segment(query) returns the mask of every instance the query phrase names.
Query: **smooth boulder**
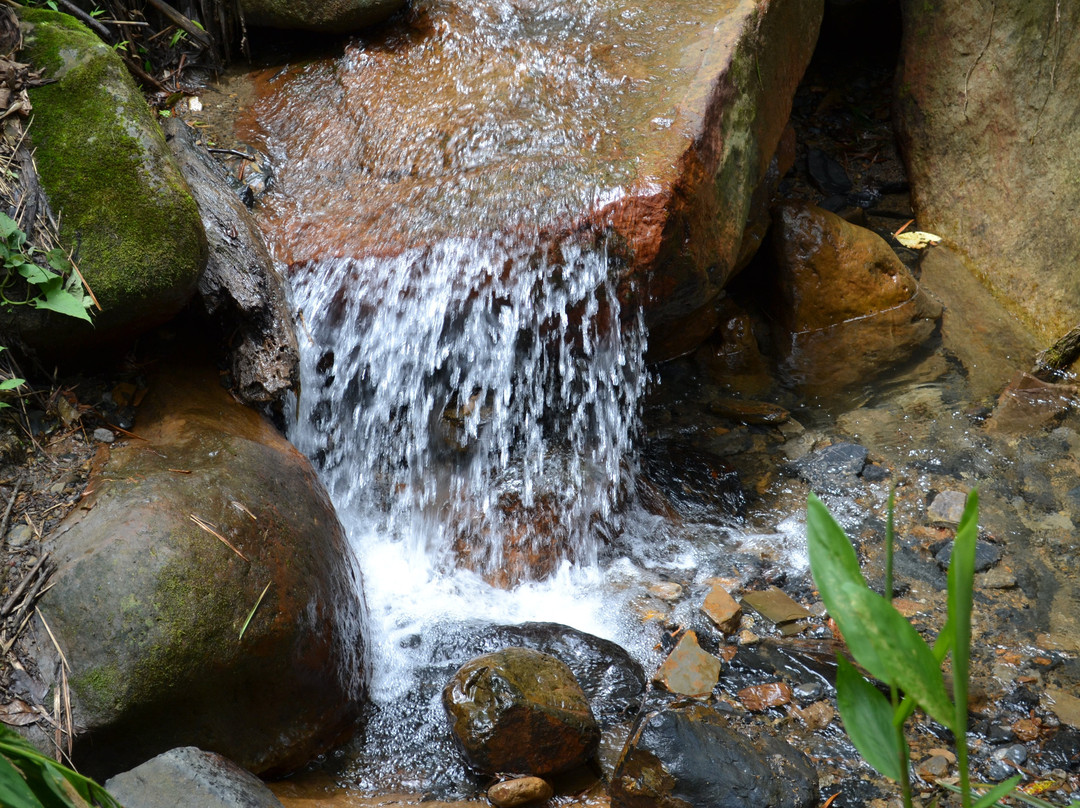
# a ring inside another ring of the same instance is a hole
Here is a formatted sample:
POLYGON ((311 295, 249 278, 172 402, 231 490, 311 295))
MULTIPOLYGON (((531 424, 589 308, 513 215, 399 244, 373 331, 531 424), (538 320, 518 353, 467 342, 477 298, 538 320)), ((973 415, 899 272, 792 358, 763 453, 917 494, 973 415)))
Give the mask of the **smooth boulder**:
POLYGON ((809 808, 818 804, 817 775, 806 756, 786 743, 767 734, 755 738, 713 708, 702 704, 664 707, 643 714, 623 751, 610 786, 611 808, 744 808, 748 806, 767 806, 771 808, 809 808))
POLYGON ((909 360, 937 329, 943 307, 925 292, 886 242, 874 232, 852 224, 830 212, 804 202, 786 202, 775 207, 771 244, 776 270, 773 280, 774 293, 770 302, 786 338, 780 341, 786 351, 786 363, 793 378, 812 390, 836 390, 909 360))
POLYGON ((13 326, 31 347, 49 350, 80 348, 103 340, 129 337, 168 320, 192 298, 208 257, 207 241, 196 204, 165 142, 155 116, 118 55, 74 17, 46 10, 22 7, 19 11, 25 45, 18 57, 41 71, 47 83, 29 90, 35 116, 29 130, 41 183, 51 207, 58 215, 63 246, 75 249, 78 267, 103 308, 95 313, 93 326, 79 320, 21 307, 13 326))
POLYGON ((132 437, 105 450, 82 502, 51 536, 47 546, 58 562, 54 583, 39 607, 69 660, 75 724, 87 731, 76 735, 74 760, 97 776, 108 775, 175 746, 193 745, 222 754, 259 775, 282 774, 299 767, 351 733, 366 689, 365 620, 359 573, 329 500, 308 461, 259 414, 234 402, 211 371, 177 369, 158 375, 140 408, 132 437))
POLYGON ((475 770, 485 773, 513 773, 541 776, 557 773, 583 764, 595 755, 600 737, 600 731, 583 691, 566 664, 552 656, 524 648, 509 648, 473 659, 460 668, 444 689, 443 704, 450 718, 452 732, 466 758, 475 770))
POLYGON ((1075 227, 1080 195, 1080 110, 1074 89, 1080 84, 1080 4, 1071 0, 944 0, 932 3, 902 0, 903 36, 896 85, 895 120, 921 228, 946 238, 966 257, 969 268, 1048 345, 1080 322, 1080 228, 1075 227))
POLYGON ((118 774, 105 782, 105 789, 126 808, 282 808, 282 804, 261 780, 220 755, 191 747, 181 747, 163 753, 128 771, 118 774))
POLYGON ((246 25, 330 33, 348 33, 383 21, 405 5, 405 0, 239 0, 246 25))

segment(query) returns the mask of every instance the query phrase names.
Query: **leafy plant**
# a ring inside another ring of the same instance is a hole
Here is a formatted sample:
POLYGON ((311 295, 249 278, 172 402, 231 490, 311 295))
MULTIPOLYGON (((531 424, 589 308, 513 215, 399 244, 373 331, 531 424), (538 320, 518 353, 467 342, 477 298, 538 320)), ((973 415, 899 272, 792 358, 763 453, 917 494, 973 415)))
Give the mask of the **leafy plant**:
MULTIPOLYGON (((25 383, 25 379, 14 377, 6 379, 0 380, 0 393, 10 391, 16 389, 25 383)), ((12 405, 9 404, 0 400, 0 409, 7 408, 12 405)), ((5 346, 0 346, 0 351, 6 350, 5 346)))
POLYGON ((912 806, 909 750, 903 726, 917 706, 955 734, 960 781, 959 786, 963 808, 987 808, 1013 791, 1021 778, 1017 776, 997 785, 974 801, 968 768, 967 710, 975 549, 978 530, 978 494, 971 491, 956 534, 947 577, 947 618, 932 648, 892 604, 893 496, 889 498, 886 543, 885 597, 873 592, 863 577, 856 552, 845 533, 818 498, 811 493, 808 501, 807 522, 808 547, 812 574, 828 611, 836 622, 854 658, 871 676, 889 686, 889 698, 863 677, 855 666, 840 656, 837 679, 837 704, 848 734, 863 758, 883 775, 901 784, 905 807, 912 806), (952 651, 953 693, 950 701, 941 665, 952 651))
POLYGON ((79 276, 75 273, 65 274, 70 268, 68 256, 59 248, 46 251, 27 246, 27 236, 9 216, 0 212, 0 305, 29 305, 89 321, 90 317, 87 310, 92 301, 85 293, 79 276), (12 297, 10 293, 20 278, 28 288, 27 293, 18 298, 12 297), (39 255, 43 257, 46 267, 34 260, 39 255))
POLYGON ((14 731, 0 725, 0 804, 9 808, 76 808, 89 805, 104 808, 121 808, 120 804, 101 786, 92 780, 43 755, 14 731))

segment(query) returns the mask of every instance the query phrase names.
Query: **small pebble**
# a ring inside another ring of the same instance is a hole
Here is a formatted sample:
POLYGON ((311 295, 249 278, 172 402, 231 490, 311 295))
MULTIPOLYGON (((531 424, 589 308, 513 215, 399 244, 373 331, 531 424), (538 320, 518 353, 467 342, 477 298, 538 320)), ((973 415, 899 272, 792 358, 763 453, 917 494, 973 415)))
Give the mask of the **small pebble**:
POLYGON ((994 743, 1006 743, 1015 740, 1015 734, 1011 726, 1001 723, 995 722, 991 724, 987 733, 987 738, 994 743))
POLYGON ((800 703, 805 705, 819 700, 824 695, 824 686, 819 682, 807 682, 798 684, 793 689, 793 697, 800 703))
POLYGON ((748 629, 744 629, 738 633, 737 640, 738 644, 743 646, 756 644, 760 641, 760 637, 748 629))
POLYGON ((548 800, 553 794, 552 786, 544 780, 538 777, 524 777, 498 783, 488 788, 488 799, 499 808, 510 808, 537 800, 548 800))
POLYGON ((944 757, 939 755, 934 755, 918 764, 917 769, 918 774, 925 779, 938 778, 942 777, 948 774, 950 765, 948 760, 944 757))
POLYGON ((661 600, 667 602, 674 602, 680 599, 683 594, 683 588, 680 584, 673 582, 657 582, 648 587, 649 593, 661 600))
POLYGON ((9 546, 13 548, 20 547, 27 543, 33 536, 33 531, 27 524, 18 524, 11 528, 7 536, 7 542, 9 546))
POLYGON ((1027 761, 1028 750, 1024 744, 1017 743, 997 748, 992 752, 992 758, 1001 761, 1010 761, 1018 766, 1022 765, 1027 761))
POLYGON ((93 438, 98 441, 109 444, 115 441, 115 434, 109 429, 99 427, 93 431, 93 438))

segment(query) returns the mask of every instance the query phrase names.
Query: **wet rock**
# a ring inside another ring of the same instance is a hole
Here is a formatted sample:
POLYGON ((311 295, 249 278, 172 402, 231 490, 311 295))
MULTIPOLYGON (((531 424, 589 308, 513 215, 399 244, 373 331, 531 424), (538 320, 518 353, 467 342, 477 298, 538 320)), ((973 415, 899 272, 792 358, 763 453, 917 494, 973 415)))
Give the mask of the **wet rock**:
POLYGON ((669 603, 673 603, 681 599, 684 591, 682 586, 673 582, 658 582, 648 587, 648 591, 651 595, 669 603))
POLYGON ((822 13, 822 0, 766 5, 750 1, 693 7, 671 0, 643 9, 626 3, 584 14, 578 3, 557 2, 540 15, 523 6, 442 1, 422 2, 408 18, 347 48, 343 58, 310 63, 262 87, 253 129, 261 129, 271 149, 290 154, 290 165, 277 174, 285 205, 268 206, 265 222, 293 266, 324 256, 355 258, 418 249, 466 234, 498 239, 524 230, 569 246, 586 230, 623 259, 621 298, 644 300, 650 347, 657 361, 693 350, 716 325, 710 307, 737 268, 754 190, 764 181, 787 123, 794 91, 813 50, 822 13), (461 49, 463 38, 486 47, 461 49), (296 182, 303 177, 320 176, 318 184, 296 182), (536 67, 522 76, 522 63, 536 67))
POLYGON ((585 694, 566 665, 554 657, 524 648, 510 648, 471 660, 458 671, 443 691, 443 704, 451 721, 453 734, 469 763, 478 771, 487 773, 512 772, 534 775, 546 775, 561 772, 584 763, 596 753, 600 732, 585 694))
POLYGON ((364 623, 359 574, 327 495, 307 460, 260 415, 236 403, 218 384, 216 372, 177 368, 155 379, 140 408, 135 429, 142 439, 115 443, 89 486, 88 495, 51 536, 48 546, 58 563, 54 583, 39 606, 69 660, 75 724, 89 730, 76 738, 74 760, 100 777, 182 743, 210 746, 255 773, 284 773, 301 766, 352 732, 366 684, 364 623))
POLYGON ((746 497, 735 470, 718 456, 676 443, 664 442, 655 442, 646 447, 643 459, 643 476, 670 500, 683 505, 716 508, 730 514, 741 514, 745 509, 746 497))
POLYGON ((831 392, 910 359, 934 331, 943 309, 926 294, 881 237, 810 204, 791 202, 778 206, 771 244, 777 268, 771 300, 777 317, 791 337, 786 341, 788 369, 793 379, 810 389, 831 392))
POLYGON ((803 707, 793 706, 790 711, 812 731, 819 731, 829 726, 835 717, 835 711, 832 705, 826 701, 816 701, 803 707))
POLYGON ((916 767, 917 774, 924 779, 932 781, 935 779, 946 776, 949 772, 950 764, 946 758, 940 755, 934 755, 918 763, 916 767))
POLYGON ((889 470, 883 466, 872 463, 867 463, 860 473, 863 479, 869 482, 880 482, 889 478, 890 474, 889 470))
POLYGON ((723 417, 750 425, 764 425, 777 426, 788 420, 790 414, 782 407, 766 402, 755 401, 736 398, 722 397, 713 400, 709 405, 712 412, 723 417))
POLYGON ((718 682, 722 666, 720 659, 702 649, 698 643, 697 633, 687 630, 657 671, 654 677, 654 682, 671 693, 688 696, 708 696, 718 682))
POLYGON ((782 706, 791 702, 792 698, 792 689, 784 682, 775 682, 749 686, 738 691, 736 695, 749 712, 760 712, 771 707, 782 706))
POLYGON ((802 704, 806 704, 817 701, 824 695, 824 686, 819 682, 805 682, 797 684, 793 689, 793 697, 802 704))
POLYGON ((60 235, 64 244, 78 247, 79 269, 104 309, 94 315, 94 324, 19 305, 18 325, 14 327, 0 310, 0 328, 16 327, 30 346, 41 349, 79 349, 136 334, 173 317, 191 298, 207 259, 207 242, 195 203, 167 147, 154 115, 115 50, 73 18, 45 9, 19 8, 25 42, 19 57, 42 71, 47 82, 28 91, 34 108, 34 122, 29 132, 42 185, 52 209, 60 213, 60 235))
POLYGON ((1080 254, 1080 232, 1072 225, 1080 200, 1080 111, 1065 88, 1080 78, 1080 41, 1065 34, 1080 25, 1080 6, 1041 0, 999 0, 990 15, 982 4, 942 3, 928 6, 915 0, 903 0, 903 39, 897 75, 896 117, 898 138, 906 163, 920 226, 954 243, 968 258, 976 275, 1049 343, 1080 321, 1080 280, 1061 256, 1080 254))
POLYGON ((330 33, 349 33, 383 21, 405 5, 403 0, 307 0, 240 0, 240 5, 246 25, 330 33))
POLYGON ((230 367, 236 392, 245 403, 256 405, 276 402, 279 408, 286 393, 297 392, 299 372, 298 348, 285 295, 285 287, 251 214, 226 182, 220 166, 196 140, 193 130, 178 117, 165 119, 163 126, 167 141, 197 204, 210 247, 208 264, 199 281, 198 290, 206 309, 230 340, 230 367))
POLYGON ((262 781, 221 755, 191 747, 182 747, 163 753, 130 770, 114 776, 104 783, 106 790, 127 808, 282 808, 282 804, 262 781))
POLYGON ((611 783, 611 808, 652 808, 656 806, 677 805, 693 808, 742 808, 748 805, 769 806, 773 808, 808 808, 817 802, 817 775, 806 756, 780 740, 767 735, 753 739, 714 708, 698 705, 664 708, 643 714, 628 742, 611 783))
POLYGON ((869 450, 857 444, 843 442, 816 450, 788 464, 787 468, 810 485, 815 491, 827 491, 852 485, 858 481, 858 476, 866 464, 869 450))
POLYGON ((743 603, 749 606, 756 612, 767 620, 778 626, 805 619, 811 616, 810 612, 780 589, 774 586, 762 591, 747 592, 743 596, 743 603))
POLYGON ((742 615, 742 609, 738 602, 731 596, 725 588, 718 583, 713 583, 703 603, 701 610, 721 632, 728 635, 733 634, 739 629, 742 615))
POLYGON ((1080 392, 1076 386, 1044 382, 1029 374, 1023 373, 1014 378, 1000 395, 992 413, 985 426, 988 431, 1012 434, 1030 434, 1043 430, 1057 422, 1080 402, 1080 392))
POLYGON ((966 505, 967 495, 961 491, 942 491, 936 496, 929 506, 927 513, 931 520, 956 524, 960 522, 966 505))
POLYGON ((552 797, 554 792, 552 786, 546 781, 537 777, 526 777, 500 782, 490 787, 486 793, 491 803, 499 808, 511 808, 531 802, 541 800, 546 800, 552 797))
MULTIPOLYGON (((984 572, 1001 560, 1002 551, 998 546, 979 540, 976 543, 975 556, 975 572, 984 572)), ((942 569, 947 569, 950 561, 954 542, 948 541, 935 555, 935 560, 942 569)))
POLYGON ((1017 586, 1017 577, 1011 570, 998 568, 995 568, 978 575, 975 580, 977 588, 988 589, 1010 589, 1017 586))

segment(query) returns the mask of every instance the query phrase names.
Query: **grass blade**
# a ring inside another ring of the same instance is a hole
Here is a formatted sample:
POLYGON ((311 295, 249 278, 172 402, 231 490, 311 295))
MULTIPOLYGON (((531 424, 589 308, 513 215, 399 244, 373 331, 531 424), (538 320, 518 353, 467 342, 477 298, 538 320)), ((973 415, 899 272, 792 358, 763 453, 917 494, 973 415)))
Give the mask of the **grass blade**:
POLYGON ((268 582, 256 602, 247 616, 241 629, 239 635, 238 640, 242 640, 243 637, 255 613, 267 592, 272 582, 268 582))
POLYGON ((952 633, 953 692, 955 713, 954 722, 962 804, 966 808, 971 805, 971 791, 968 771, 967 738, 967 707, 970 666, 971 616, 973 606, 973 585, 976 545, 978 534, 978 492, 973 489, 969 494, 956 534, 947 576, 948 605, 947 629, 952 633))

